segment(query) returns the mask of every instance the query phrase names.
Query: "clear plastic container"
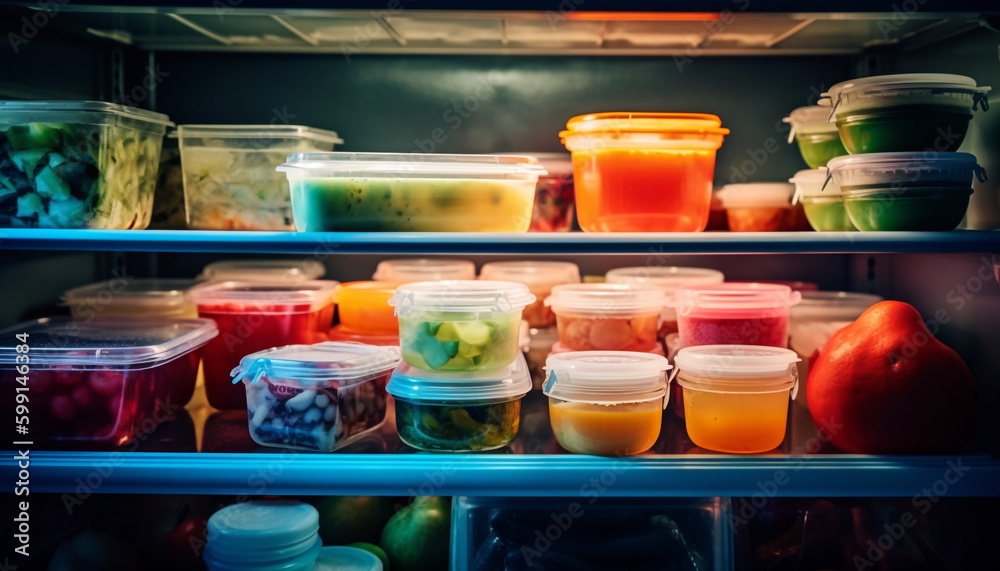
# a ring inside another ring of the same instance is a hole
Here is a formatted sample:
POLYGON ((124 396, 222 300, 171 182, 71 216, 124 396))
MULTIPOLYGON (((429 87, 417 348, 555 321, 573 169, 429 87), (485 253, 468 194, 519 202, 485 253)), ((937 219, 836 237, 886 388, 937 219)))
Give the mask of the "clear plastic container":
POLYGON ((708 222, 716 153, 729 129, 721 128, 721 120, 715 115, 688 113, 639 113, 625 112, 592 114, 571 118, 559 136, 573 157, 577 214, 581 228, 589 232, 687 232, 704 230, 708 222))
POLYGON ((328 334, 329 341, 361 343, 366 345, 383 346, 399 346, 399 337, 398 333, 388 334, 374 334, 358 333, 346 330, 339 324, 331 328, 328 334))
POLYGON ((502 367, 462 373, 425 371, 403 363, 393 372, 386 391, 394 397, 396 429, 401 440, 412 447, 428 451, 464 452, 490 450, 506 446, 516 437, 520 421, 520 401, 531 389, 531 381, 524 357, 519 354, 512 364, 502 367))
POLYGON ((816 169, 798 171, 790 181, 796 188, 794 201, 801 204, 810 226, 817 231, 856 231, 857 229, 848 217, 844 203, 844 199, 839 186, 829 180, 828 172, 825 167, 816 169))
POLYGON ((287 175, 291 189, 295 228, 301 232, 328 231, 507 232, 526 232, 530 224, 536 183, 545 170, 529 157, 481 155, 455 155, 368 153, 296 153, 277 169, 287 175))
POLYGON ((737 453, 760 453, 776 449, 784 439, 789 399, 797 380, 795 363, 800 360, 793 351, 774 347, 735 345, 708 345, 681 349, 675 358, 676 381, 683 389, 686 426, 689 438, 699 447, 720 452, 737 453))
POLYGON ((217 409, 242 409, 247 406, 245 390, 231 384, 230 372, 239 365, 241 359, 246 355, 274 347, 299 344, 313 344, 328 340, 328 332, 332 326, 334 308, 333 292, 338 282, 317 280, 291 285, 278 282, 249 282, 231 281, 210 283, 194 288, 189 295, 197 305, 200 317, 212 319, 218 324, 220 336, 210 343, 205 354, 204 364, 206 395, 210 404, 217 409))
POLYGON ((393 335, 398 337, 399 332, 398 323, 393 307, 388 303, 395 291, 396 286, 395 282, 363 281, 344 283, 338 286, 335 292, 335 301, 338 307, 339 326, 344 333, 372 335, 393 335))
POLYGON ((817 105, 798 108, 794 110, 783 121, 791 125, 788 142, 796 141, 800 152, 804 160, 811 169, 816 169, 825 167, 830 159, 848 154, 841 140, 836 124, 829 121, 832 110, 830 106, 821 106, 817 105))
POLYGON ((524 353, 532 380, 532 390, 540 390, 542 386, 545 376, 544 368, 546 359, 558 342, 558 327, 551 326, 544 328, 529 328, 529 337, 528 348, 524 353))
POLYGON ((145 229, 150 223, 163 137, 167 127, 173 125, 165 115, 128 106, 92 101, 0 101, 0 205, 0 227, 81 228, 110 229, 145 229))
POLYGON ((801 301, 801 294, 785 285, 761 283, 733 283, 689 287, 678 290, 675 295, 675 303, 678 317, 679 347, 692 347, 702 345, 755 345, 787 348, 790 307, 801 301))
POLYGON ((726 185, 717 193, 727 213, 729 231, 747 232, 802 231, 811 229, 801 205, 793 204, 792 200, 795 193, 795 186, 789 183, 750 183, 742 184, 726 185))
POLYGON ((617 268, 609 271, 605 274, 606 283, 620 283, 632 285, 648 285, 661 288, 665 295, 665 305, 661 313, 661 321, 658 334, 660 340, 665 339, 667 335, 677 332, 677 317, 672 301, 675 292, 682 287, 707 284, 722 283, 724 279, 724 274, 717 270, 701 268, 670 266, 641 266, 617 268))
POLYGON ((394 282, 398 284, 428 281, 453 280, 476 280, 476 268, 473 262, 465 260, 439 259, 402 259, 386 260, 379 262, 371 279, 378 281, 394 282))
POLYGON ((311 571, 322 548, 322 543, 319 537, 319 514, 313 506, 292 500, 256 500, 232 504, 219 510, 209 518, 207 528, 207 543, 202 556, 209 571, 311 571))
POLYGON ((386 386, 391 372, 400 362, 398 349, 349 343, 326 342, 313 345, 294 345, 260 351, 242 358, 238 367, 232 371, 233 383, 243 382, 246 389, 249 430, 253 439, 260 445, 328 452, 344 446, 380 426, 386 418, 386 386))
POLYGON ((194 392, 200 359, 205 345, 218 335, 217 325, 207 320, 168 320, 160 319, 75 321, 62 316, 27 322, 0 332, 0 383, 11 396, 0 404, 5 419, 14 419, 15 405, 15 387, 26 386, 30 389, 31 439, 35 441, 74 441, 115 446, 150 430, 176 413, 189 402, 194 392), (25 344, 30 348, 30 365, 18 360, 18 347, 25 344), (16 338, 21 333, 27 334, 26 340, 16 338))
POLYGON ((383 571, 383 565, 380 559, 372 553, 363 549, 347 546, 325 546, 320 552, 312 571, 383 571))
POLYGON ((560 342, 567 347, 577 351, 597 350, 614 351, 649 351, 658 345, 657 336, 660 316, 666 299, 662 289, 651 285, 607 284, 603 282, 555 286, 545 302, 556 314, 560 342))
POLYGON ((179 125, 176 132, 181 155, 188 227, 194 229, 217 230, 255 230, 292 231, 292 209, 288 184, 284 176, 274 170, 292 153, 334 150, 334 145, 344 143, 335 132, 291 125, 179 125))
POLYGON ((564 153, 517 153, 535 157, 548 173, 541 176, 537 182, 529 232, 566 232, 572 229, 574 218, 574 196, 573 167, 571 155, 564 153))
POLYGON ((547 377, 542 391, 549 397, 549 412, 552 429, 556 439, 563 448, 574 453, 610 456, 624 456, 642 453, 650 449, 659 437, 663 411, 666 405, 666 373, 671 367, 665 357, 656 354, 619 351, 584 351, 549 355, 546 364, 547 377))
POLYGON ((326 273, 326 266, 315 260, 309 259, 297 260, 275 259, 254 259, 252 260, 228 260, 211 263, 206 266, 197 278, 213 282, 226 281, 258 281, 284 283, 296 283, 322 278, 326 273))
POLYGON ((581 281, 578 265, 570 262, 546 261, 510 261, 508 262, 493 262, 484 264, 481 269, 479 278, 485 280, 508 281, 525 284, 536 298, 535 302, 525 308, 523 318, 531 327, 540 328, 556 324, 555 314, 543 303, 555 285, 577 283, 581 281))
POLYGON ((183 173, 180 163, 180 152, 175 139, 168 138, 163 141, 150 221, 148 228, 153 229, 186 229, 186 212, 184 200, 183 173))
POLYGON ((187 292, 199 283, 195 280, 175 279, 114 279, 67 290, 62 298, 63 304, 69 307, 72 316, 78 320, 87 320, 97 318, 144 318, 194 319, 198 318, 197 306, 187 297, 187 292))
POLYGON ((511 282, 476 280, 447 280, 432 282, 417 282, 399 286, 389 304, 395 307, 399 323, 400 343, 403 359, 413 367, 435 371, 474 371, 506 366, 513 362, 520 352, 519 338, 522 310, 536 300, 525 285, 511 282))

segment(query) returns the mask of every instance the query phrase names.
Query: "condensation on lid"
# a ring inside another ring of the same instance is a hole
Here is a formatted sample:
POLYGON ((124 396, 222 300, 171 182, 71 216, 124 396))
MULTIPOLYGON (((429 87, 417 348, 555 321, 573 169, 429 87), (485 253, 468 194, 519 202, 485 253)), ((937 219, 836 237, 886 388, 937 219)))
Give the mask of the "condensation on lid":
POLYGON ((519 353, 514 362, 505 367, 469 372, 452 372, 428 371, 415 368, 403 362, 393 372, 386 390, 393 396, 408 401, 433 403, 448 402, 472 402, 511 399, 520 398, 531 390, 532 385, 529 371, 523 354, 519 353))
POLYGON ((262 374, 267 374, 272 383, 282 384, 284 379, 296 385, 307 384, 311 386, 328 382, 342 386, 365 381, 375 375, 387 372, 397 366, 401 360, 399 348, 391 346, 375 346, 358 343, 329 341, 311 345, 292 345, 264 350, 245 356, 231 373, 234 384, 240 381, 256 382, 262 374))
POLYGON ((404 316, 413 311, 468 312, 505 312, 519 311, 534 302, 536 298, 524 284, 506 281, 474 280, 443 280, 437 281, 408 283, 398 287, 388 304, 396 307, 396 315, 404 316))
POLYGON ((326 272, 325 266, 319 262, 311 259, 297 260, 274 259, 268 260, 258 260, 228 260, 216 262, 206 265, 198 278, 213 281, 267 281, 290 282, 312 280, 322 277, 326 272))
POLYGON ((372 280, 394 282, 416 282, 446 280, 473 280, 476 276, 475 264, 467 260, 437 259, 421 259, 402 259, 386 260, 379 262, 372 277, 372 280))
POLYGON ((725 185, 716 193, 724 208, 789 208, 792 204, 792 198, 795 192, 795 185, 785 182, 769 182, 767 183, 753 183, 725 185))
POLYGON ((548 261, 507 261, 503 262, 492 262, 483 265, 480 271, 480 279, 489 280, 511 281, 524 284, 528 286, 548 286, 572 283, 579 283, 581 279, 578 266, 570 262, 548 261))
POLYGON ((553 354, 549 355, 544 368, 547 374, 543 389, 544 394, 564 400, 579 402, 597 402, 605 404, 648 401, 664 396, 666 389, 665 372, 672 368, 664 356, 651 353, 616 351, 581 351, 553 354))

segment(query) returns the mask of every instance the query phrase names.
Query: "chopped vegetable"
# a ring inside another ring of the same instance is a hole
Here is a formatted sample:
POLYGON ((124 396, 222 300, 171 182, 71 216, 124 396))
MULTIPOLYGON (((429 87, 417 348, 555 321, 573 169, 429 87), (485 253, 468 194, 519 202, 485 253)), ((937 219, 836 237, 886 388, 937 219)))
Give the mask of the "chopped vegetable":
POLYGON ((423 450, 440 451, 468 451, 496 449, 512 442, 517 433, 520 418, 520 400, 486 404, 430 404, 409 402, 396 398, 396 425, 400 438, 409 445, 423 450))
POLYGON ((489 319, 458 321, 429 321, 415 317, 399 318, 401 350, 404 360, 416 368, 443 371, 469 371, 508 365, 517 354, 519 320, 509 316, 489 319))

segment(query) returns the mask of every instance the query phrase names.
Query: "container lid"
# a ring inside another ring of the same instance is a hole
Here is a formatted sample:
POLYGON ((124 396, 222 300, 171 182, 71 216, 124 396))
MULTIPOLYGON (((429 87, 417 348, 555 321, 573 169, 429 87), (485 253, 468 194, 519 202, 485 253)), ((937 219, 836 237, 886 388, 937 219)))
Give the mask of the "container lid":
POLYGON ((32 363, 40 365, 71 365, 82 368, 92 367, 113 369, 152 365, 170 360, 203 345, 219 334, 215 321, 204 319, 108 319, 75 321, 67 317, 53 317, 26 322, 0 332, 0 364, 14 364, 17 360, 15 334, 27 334, 32 363))
POLYGON ((965 76, 951 74, 929 73, 915 73, 911 74, 897 74, 874 76, 846 81, 833 85, 827 93, 823 93, 822 97, 828 97, 833 103, 831 113, 839 106, 842 95, 856 93, 869 93, 883 91, 891 91, 908 89, 919 90, 932 90, 938 92, 969 93, 974 95, 973 109, 980 105, 984 111, 988 110, 988 102, 986 95, 990 90, 989 86, 977 87, 975 79, 965 76))
POLYGON ((679 385, 708 390, 746 392, 750 389, 773 390, 792 385, 796 382, 797 376, 795 364, 801 360, 794 351, 785 348, 744 345, 705 345, 680 349, 674 359, 679 385))
POLYGON ((730 311, 748 309, 780 308, 793 306, 801 301, 801 293, 786 285, 748 282, 729 282, 720 284, 695 286, 679 289, 675 295, 675 304, 678 314, 686 316, 695 311, 710 310, 730 311))
POLYGON ((237 503, 221 509, 209 517, 206 550, 211 552, 213 557, 219 557, 219 553, 225 553, 224 560, 228 562, 239 561, 255 562, 260 559, 272 559, 275 551, 283 551, 286 557, 295 557, 299 551, 308 552, 316 540, 319 528, 319 515, 315 507, 305 503, 288 500, 261 500, 237 503))
POLYGON ((543 386, 543 394, 568 401, 607 404, 645 402, 663 397, 666 392, 666 371, 672 368, 664 356, 650 353, 619 351, 582 351, 549 355, 545 363, 546 377, 543 386))
POLYGON ((457 402, 511 400, 522 397, 531 390, 532 385, 529 371, 523 354, 519 353, 514 362, 505 367, 469 372, 447 372, 427 371, 415 368, 403 362, 393 371, 386 390, 394 397, 413 402, 457 402))
POLYGON ((560 284, 579 283, 581 280, 578 266, 572 262, 549 261, 506 261, 486 263, 482 266, 479 278, 485 280, 493 280, 510 281, 525 284, 530 288, 537 287, 547 288, 551 286, 560 284))
POLYGON ((279 138, 287 138, 306 139, 341 145, 343 141, 336 132, 303 126, 291 125, 225 125, 186 124, 177 126, 176 137, 235 139, 262 138, 266 139, 279 138))
POLYGON ((62 300, 67 307, 82 304, 96 306, 124 304, 132 306, 148 306, 152 309, 159 310, 188 303, 186 292, 200 282, 196 280, 180 279, 143 279, 117 279, 99 282, 71 289, 64 293, 62 300))
POLYGON ((475 280, 441 280, 443 281, 419 282, 404 284, 398 287, 394 296, 389 300, 389 304, 396 307, 396 315, 404 316, 413 311, 472 312, 504 312, 519 311, 534 302, 536 298, 524 284, 505 281, 475 280))
POLYGON ((510 153, 511 155, 528 156, 535 158, 541 166, 545 168, 549 176, 567 176, 573 174, 572 154, 568 153, 546 153, 526 152, 510 153))
POLYGON ((795 193, 795 185, 783 182, 770 182, 768 183, 753 183, 724 185, 717 195, 722 203, 723 208, 790 208, 792 198, 795 193))
POLYGON ((399 346, 400 339, 398 334, 386 334, 380 333, 376 334, 350 331, 343 329, 342 325, 338 324, 329 330, 328 336, 331 341, 352 342, 380 346, 399 346))
POLYGON ((324 265, 315 260, 308 259, 300 260, 274 259, 266 260, 254 259, 256 260, 228 260, 211 263, 204 268, 198 278, 210 281, 256 281, 295 282, 318 279, 327 273, 324 265))
POLYGON ((629 132, 640 133, 644 132, 655 133, 668 131, 673 132, 729 134, 729 129, 721 128, 721 119, 716 115, 696 113, 613 112, 604 112, 573 117, 567 123, 567 130, 561 132, 559 137, 565 137, 571 134, 613 132, 618 133, 629 132))
POLYGON ((373 280, 401 283, 446 280, 473 280, 476 276, 475 263, 465 260, 441 259, 394 259, 379 262, 372 277, 373 280))
MULTIPOLYGON (((568 347, 557 341, 553 342, 549 340, 550 348, 550 355, 561 354, 563 353, 578 352, 568 347)), ((662 344, 658 343, 652 349, 646 352, 657 355, 666 356, 666 352, 665 352, 662 344)), ((557 340, 559 335, 555 331, 554 334, 557 340)))
POLYGON ((724 282, 724 273, 713 269, 689 267, 667 266, 639 266, 612 269, 606 273, 606 279, 608 283, 619 283, 655 286, 660 288, 669 296, 682 287, 704 284, 719 283, 724 282))
POLYGON ((832 111, 830 105, 816 105, 796 108, 782 121, 791 125, 788 138, 789 143, 793 142, 795 133, 809 133, 837 131, 836 124, 828 122, 832 111))
POLYGON ((237 367, 232 370, 233 384, 243 381, 248 383, 257 381, 265 374, 273 384, 299 386, 333 385, 347 386, 363 382, 396 367, 402 361, 397 347, 377 346, 344 342, 323 342, 312 345, 293 345, 263 350, 243 357, 237 367))
POLYGON ((544 302, 546 306, 551 306, 555 312, 566 311, 599 312, 607 314, 627 314, 645 311, 658 313, 666 303, 666 296, 661 288, 651 285, 613 283, 585 283, 553 286, 551 294, 544 302))
POLYGON ((852 321, 858 318, 867 308, 883 300, 881 296, 870 294, 836 291, 804 291, 802 295, 801 303, 791 308, 790 315, 792 320, 823 320, 852 321))
POLYGON ((371 552, 358 548, 347 546, 327 546, 321 550, 312 571, 383 571, 383 565, 380 559, 371 552))
POLYGON ((288 156, 285 163, 277 167, 278 171, 285 172, 290 179, 325 177, 340 178, 418 178, 533 180, 547 171, 532 157, 523 156, 477 155, 409 153, 369 153, 328 152, 324 153, 296 153, 288 156))
POLYGON ((971 181, 973 175, 981 182, 985 182, 987 178, 985 170, 977 164, 977 158, 972 154, 960 152, 898 152, 894 153, 875 153, 843 156, 832 159, 828 162, 829 179, 843 187, 897 185, 901 183, 919 183, 919 186, 934 186, 943 183, 964 185, 971 181))
POLYGON ((334 290, 339 283, 335 281, 321 280, 314 280, 291 283, 262 281, 233 281, 213 282, 197 286, 188 293, 191 298, 196 304, 237 304, 230 310, 236 314, 247 310, 239 305, 252 305, 255 312, 269 313, 269 306, 274 306, 274 313, 289 313, 289 306, 293 306, 292 311, 313 311, 332 303, 334 290))
POLYGON ((829 172, 827 167, 822 167, 815 169, 799 170, 788 182, 795 184, 795 193, 792 200, 792 204, 796 204, 804 197, 835 197, 842 194, 840 187, 831 181, 828 184, 829 172))
POLYGON ((85 122, 79 115, 87 113, 109 115, 170 127, 174 125, 167 115, 125 105, 95 101, 50 101, 0 101, 0 126, 25 123, 24 115, 30 115, 30 122, 55 122, 62 123, 85 122), (17 117, 16 121, 11 119, 17 117))

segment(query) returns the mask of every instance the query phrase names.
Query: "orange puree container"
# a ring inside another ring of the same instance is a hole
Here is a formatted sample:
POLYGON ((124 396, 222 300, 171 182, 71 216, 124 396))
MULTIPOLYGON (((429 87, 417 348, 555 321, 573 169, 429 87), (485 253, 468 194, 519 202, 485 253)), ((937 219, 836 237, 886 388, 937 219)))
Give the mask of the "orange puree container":
POLYGON ((665 357, 650 353, 615 351, 582 351, 549 355, 546 364, 547 375, 542 392, 549 397, 550 422, 557 442, 569 452, 610 456, 639 454, 650 449, 659 437, 666 393, 665 373, 671 368, 665 357))
POLYGON ((398 322, 393 309, 388 302, 393 295, 397 284, 392 282, 366 281, 342 283, 335 289, 334 298, 338 307, 339 329, 348 333, 375 335, 398 335, 398 322))
POLYGON ((691 113, 649 113, 616 112, 585 115, 572 118, 560 135, 565 146, 572 152, 578 220, 582 229, 591 232, 681 232, 704 231, 709 217, 716 152, 729 130, 721 127, 721 120, 715 115, 691 113))
POLYGON ((777 448, 784 439, 790 391, 794 391, 798 379, 796 365, 799 359, 795 352, 783 348, 743 345, 706 345, 681 349, 675 357, 677 383, 683 388, 686 429, 692 442, 702 448, 729 453, 761 453, 777 448))

